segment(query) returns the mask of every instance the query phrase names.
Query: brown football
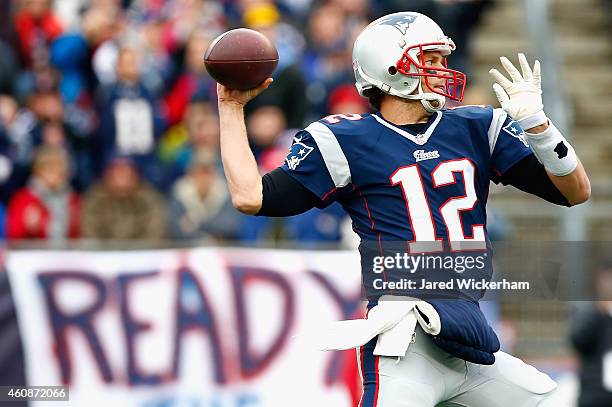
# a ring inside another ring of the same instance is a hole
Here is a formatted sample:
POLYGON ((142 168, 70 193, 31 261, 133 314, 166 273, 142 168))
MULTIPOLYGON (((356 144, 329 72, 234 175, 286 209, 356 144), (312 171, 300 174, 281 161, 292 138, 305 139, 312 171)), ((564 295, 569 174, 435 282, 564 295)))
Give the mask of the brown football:
POLYGON ((256 31, 244 28, 240 28, 224 32, 212 42, 205 53, 205 65, 208 72, 216 81, 231 89, 245 90, 254 88, 270 76, 276 67, 279 59, 277 50, 268 38, 256 31))

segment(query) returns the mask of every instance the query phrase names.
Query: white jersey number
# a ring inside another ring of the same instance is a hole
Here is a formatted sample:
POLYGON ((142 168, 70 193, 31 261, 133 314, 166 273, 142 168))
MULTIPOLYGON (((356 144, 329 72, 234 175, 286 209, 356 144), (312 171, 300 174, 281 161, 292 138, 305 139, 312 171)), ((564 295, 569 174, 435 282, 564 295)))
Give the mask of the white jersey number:
MULTIPOLYGON (((472 237, 465 237, 461 217, 461 212, 471 210, 475 207, 477 200, 475 185, 475 166, 469 159, 464 159, 451 160, 440 163, 432 172, 433 186, 437 188, 456 183, 455 173, 462 173, 465 191, 464 196, 454 197, 447 200, 439 209, 447 229, 451 251, 474 250, 486 250, 484 228, 482 224, 472 226, 472 237)), ((399 168, 390 178, 392 185, 401 185, 405 200, 409 219, 415 240, 409 243, 411 253, 418 253, 442 251, 442 239, 436 237, 435 225, 418 166, 416 164, 399 168)))
POLYGON ((332 115, 327 116, 322 120, 324 120, 330 124, 335 124, 339 123, 343 120, 355 121, 363 119, 361 118, 363 117, 359 114, 334 114, 332 115))

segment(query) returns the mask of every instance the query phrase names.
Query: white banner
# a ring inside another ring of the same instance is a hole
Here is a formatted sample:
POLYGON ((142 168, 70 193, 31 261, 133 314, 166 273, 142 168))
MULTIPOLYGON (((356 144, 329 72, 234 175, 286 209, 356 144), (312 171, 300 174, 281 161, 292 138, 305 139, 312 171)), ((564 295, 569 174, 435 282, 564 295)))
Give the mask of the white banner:
MULTIPOLYGON (((189 407, 328 406, 340 407, 354 405, 359 387, 354 352, 317 352, 298 339, 305 332, 313 332, 324 322, 361 316, 365 305, 360 299, 359 259, 356 252, 294 251, 204 248, 204 249, 126 252, 82 252, 29 251, 8 253, 7 264, 25 354, 28 385, 69 385, 71 406, 189 407)), ((43 402, 41 406, 63 405, 67 403, 43 402)))

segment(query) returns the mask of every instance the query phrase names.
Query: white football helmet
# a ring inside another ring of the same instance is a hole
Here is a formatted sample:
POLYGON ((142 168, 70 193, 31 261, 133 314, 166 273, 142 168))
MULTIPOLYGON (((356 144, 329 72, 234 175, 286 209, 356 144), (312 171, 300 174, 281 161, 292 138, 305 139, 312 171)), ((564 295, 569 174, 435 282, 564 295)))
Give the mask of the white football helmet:
POLYGON ((420 100, 427 111, 433 112, 443 108, 447 97, 458 101, 462 101, 466 83, 466 76, 461 72, 446 68, 433 68, 425 65, 423 51, 440 51, 443 56, 448 56, 456 48, 454 43, 433 20, 426 16, 415 12, 399 12, 382 17, 369 24, 360 34, 355 41, 352 57, 357 89, 362 96, 365 90, 374 87, 381 89, 385 93, 407 99, 420 100), (433 77, 445 79, 445 91, 430 87, 428 79, 433 77))

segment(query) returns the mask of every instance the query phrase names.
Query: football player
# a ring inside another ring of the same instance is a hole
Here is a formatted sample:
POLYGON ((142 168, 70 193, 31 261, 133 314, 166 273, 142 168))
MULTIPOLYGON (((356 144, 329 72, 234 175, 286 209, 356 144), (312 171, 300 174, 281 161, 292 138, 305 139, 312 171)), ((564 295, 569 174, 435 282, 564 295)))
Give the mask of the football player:
MULTIPOLYGON (((503 108, 476 105, 445 110, 446 99, 462 101, 466 81, 465 74, 447 67, 446 59, 456 47, 433 20, 419 13, 405 12, 384 16, 367 26, 354 42, 353 63, 357 89, 371 104, 376 114, 334 114, 311 124, 297 134, 284 165, 261 177, 249 146, 243 116, 244 105, 271 84, 271 78, 254 90, 238 91, 218 86, 222 159, 234 206, 243 213, 261 216, 291 216, 338 201, 352 218, 353 227, 364 247, 373 243, 381 247, 388 242, 403 242, 410 254, 442 252, 446 248, 455 253, 487 247, 486 208, 489 182, 509 184, 558 205, 570 206, 584 202, 590 197, 590 182, 572 146, 546 116, 542 105, 540 64, 537 60, 532 68, 522 53, 518 57, 521 72, 505 57, 500 58, 509 78, 493 68, 490 72, 497 83, 492 87, 503 108)), ((357 350, 364 388, 361 407, 423 407, 446 406, 491 407, 558 407, 562 405, 554 382, 547 375, 499 350, 499 341, 481 313, 477 298, 468 294, 454 301, 426 300, 434 309, 441 325, 434 336, 417 325, 408 337, 401 358, 385 352, 377 334, 357 350)), ((364 275, 372 272, 372 263, 362 261, 364 275)), ((400 319, 386 322, 388 331, 400 325, 400 319)), ((420 314, 418 322, 427 326, 420 314)), ((369 307, 377 306, 375 297, 369 307)))

